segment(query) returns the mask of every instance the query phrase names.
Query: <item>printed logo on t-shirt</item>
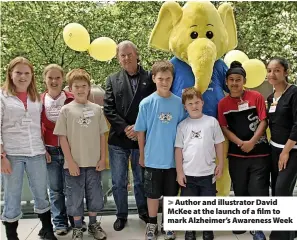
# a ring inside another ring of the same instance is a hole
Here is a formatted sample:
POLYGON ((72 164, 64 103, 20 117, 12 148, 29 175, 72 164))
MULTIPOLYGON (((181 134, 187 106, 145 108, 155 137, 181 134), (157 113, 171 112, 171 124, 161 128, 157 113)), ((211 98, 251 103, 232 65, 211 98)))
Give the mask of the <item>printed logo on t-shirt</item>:
MULTIPOLYGON (((248 114, 248 119, 251 123, 249 125, 249 129, 254 132, 255 132, 260 122, 259 117, 257 116, 253 116, 254 113, 253 113, 249 115, 248 114)), ((267 136, 261 136, 259 140, 258 140, 256 144, 264 143, 268 143, 268 141, 266 137, 267 136)))
POLYGON ((253 118, 253 114, 255 114, 253 113, 249 115, 248 114, 248 119, 251 123, 249 125, 250 130, 254 132, 255 132, 257 128, 260 121, 259 122, 259 118, 258 116, 254 116, 253 118))
POLYGON ((60 111, 62 107, 63 106, 52 106, 54 105, 46 107, 46 111, 48 114, 50 118, 55 118, 57 119, 59 115, 60 111))
POLYGON ((159 119, 160 119, 162 123, 169 123, 172 119, 173 118, 171 114, 172 113, 162 113, 159 115, 159 119))
POLYGON ((79 123, 81 127, 89 127, 87 126, 91 123, 91 119, 88 117, 80 117, 78 120, 78 125, 79 123))
POLYGON ((198 139, 202 139, 201 132, 201 130, 197 132, 196 132, 192 130, 191 139, 198 138, 198 139))

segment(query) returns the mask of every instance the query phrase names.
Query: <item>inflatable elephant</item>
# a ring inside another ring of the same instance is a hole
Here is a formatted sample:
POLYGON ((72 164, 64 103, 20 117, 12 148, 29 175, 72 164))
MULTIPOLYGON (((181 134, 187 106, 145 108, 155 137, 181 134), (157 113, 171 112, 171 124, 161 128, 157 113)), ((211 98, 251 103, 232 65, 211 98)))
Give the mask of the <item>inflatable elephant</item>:
MULTIPOLYGON (((225 74, 228 68, 222 59, 220 59, 223 55, 237 46, 237 33, 233 10, 230 4, 224 3, 217 10, 212 3, 204 1, 187 2, 182 8, 177 2, 165 2, 162 6, 159 13, 158 18, 150 37, 149 45, 154 48, 165 51, 169 51, 173 53, 175 57, 171 60, 175 69, 175 75, 172 88, 172 92, 180 97, 183 89, 189 87, 195 86, 203 93, 204 105, 203 113, 217 118, 217 107, 218 103, 225 95, 228 90, 225 83, 225 74)), ((224 173, 222 177, 217 180, 217 196, 229 196, 231 182, 228 169, 228 161, 225 159, 224 173)), ((228 145, 226 140, 225 149, 225 155, 227 153, 228 145)))

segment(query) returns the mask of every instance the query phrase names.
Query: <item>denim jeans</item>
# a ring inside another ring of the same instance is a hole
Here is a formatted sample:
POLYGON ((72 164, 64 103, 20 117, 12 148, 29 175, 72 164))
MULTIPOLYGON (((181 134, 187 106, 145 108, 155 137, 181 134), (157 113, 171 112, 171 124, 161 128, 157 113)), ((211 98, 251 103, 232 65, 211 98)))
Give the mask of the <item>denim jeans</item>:
POLYGON ((210 175, 206 176, 201 176, 197 177, 193 176, 186 176, 186 187, 182 187, 181 190, 181 196, 216 196, 216 183, 212 181, 213 179, 213 175, 210 175))
POLYGON ((41 214, 47 212, 50 208, 50 204, 48 199, 47 190, 47 175, 46 162, 45 155, 41 155, 33 156, 34 157, 19 156, 15 156, 7 155, 7 158, 10 162, 12 170, 12 174, 3 174, 4 198, 4 207, 2 215, 2 220, 8 222, 14 222, 18 220, 22 217, 21 206, 21 201, 23 182, 24 171, 26 171, 30 188, 33 196, 34 202, 34 209, 35 213, 41 214))
POLYGON ((88 212, 98 213, 102 210, 104 206, 103 191, 101 181, 101 172, 97 171, 95 167, 80 167, 80 176, 71 176, 68 169, 64 169, 65 176, 66 190, 67 202, 66 200, 67 213, 71 216, 77 217, 84 215, 84 198, 86 199, 86 203, 88 212))
POLYGON ((139 165, 139 149, 124 149, 120 147, 112 145, 108 145, 109 153, 109 159, 111 171, 112 181, 112 189, 115 202, 117 209, 117 214, 116 214, 118 218, 127 218, 128 214, 128 192, 127 188, 128 182, 128 165, 130 155, 131 157, 131 165, 133 174, 134 184, 134 189, 136 204, 138 209, 138 213, 141 214, 147 213, 147 206, 146 199, 144 195, 144 191, 143 176, 144 169, 139 165))
POLYGON ((49 190, 51 206, 51 210, 53 217, 53 221, 55 229, 63 229, 68 228, 68 220, 66 212, 65 198, 64 189, 65 191, 65 186, 64 167, 63 169, 64 161, 64 156, 61 147, 46 147, 47 150, 51 157, 51 163, 47 163, 48 181, 49 190))

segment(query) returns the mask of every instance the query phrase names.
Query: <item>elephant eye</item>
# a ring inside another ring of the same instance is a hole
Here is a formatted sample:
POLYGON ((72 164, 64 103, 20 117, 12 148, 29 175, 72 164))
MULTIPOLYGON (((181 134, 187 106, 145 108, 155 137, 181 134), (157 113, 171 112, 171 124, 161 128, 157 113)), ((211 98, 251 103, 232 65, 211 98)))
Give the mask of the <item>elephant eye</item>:
POLYGON ((211 31, 207 31, 206 36, 208 39, 212 39, 213 37, 213 32, 211 31))
POLYGON ((199 38, 198 37, 198 33, 195 31, 191 33, 190 37, 193 39, 199 38))

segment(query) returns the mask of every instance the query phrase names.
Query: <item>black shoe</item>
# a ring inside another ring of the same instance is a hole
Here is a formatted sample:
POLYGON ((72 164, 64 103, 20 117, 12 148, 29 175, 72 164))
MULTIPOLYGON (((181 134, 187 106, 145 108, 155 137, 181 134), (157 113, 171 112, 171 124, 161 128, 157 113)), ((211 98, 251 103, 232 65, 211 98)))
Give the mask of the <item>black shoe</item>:
POLYGON ((236 235, 243 234, 247 231, 233 231, 232 230, 233 234, 238 234, 236 235))
POLYGON ((39 235, 41 239, 48 240, 58 240, 54 234, 53 232, 42 229, 40 230, 38 235, 39 235))
POLYGON ((113 226, 115 231, 119 231, 123 230, 126 224, 127 220, 128 219, 119 218, 118 217, 116 221, 115 221, 113 226))
POLYGON ((196 240, 196 232, 194 231, 186 231, 185 234, 185 240, 196 240))
POLYGON ((8 240, 19 240, 17 232, 18 222, 19 221, 14 221, 16 222, 3 222, 4 225, 6 230, 6 235, 8 240))
POLYGON ((49 240, 57 240, 57 239, 54 234, 53 227, 51 220, 51 215, 50 211, 48 211, 42 214, 38 214, 38 216, 40 219, 42 223, 42 228, 39 233, 38 235, 42 238, 40 239, 49 240))
POLYGON ((143 213, 145 214, 139 214, 139 218, 145 222, 146 224, 149 223, 149 218, 148 213, 143 213))
POLYGON ((203 231, 203 240, 213 240, 214 238, 214 236, 213 231, 203 231))

